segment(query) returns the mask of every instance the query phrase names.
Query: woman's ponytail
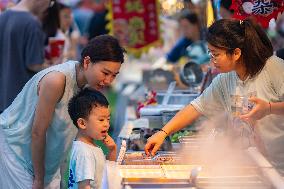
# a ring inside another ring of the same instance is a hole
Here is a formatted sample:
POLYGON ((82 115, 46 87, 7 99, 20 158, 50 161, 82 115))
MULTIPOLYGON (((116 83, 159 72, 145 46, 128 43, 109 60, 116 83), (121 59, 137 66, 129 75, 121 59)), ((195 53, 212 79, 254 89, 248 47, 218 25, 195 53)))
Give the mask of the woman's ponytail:
POLYGON ((273 48, 271 43, 263 29, 251 18, 250 18, 243 20, 243 22, 239 24, 241 25, 244 30, 244 41, 242 53, 243 57, 243 62, 245 65, 247 73, 251 78, 258 74, 263 68, 265 64, 267 59, 273 55, 273 48))

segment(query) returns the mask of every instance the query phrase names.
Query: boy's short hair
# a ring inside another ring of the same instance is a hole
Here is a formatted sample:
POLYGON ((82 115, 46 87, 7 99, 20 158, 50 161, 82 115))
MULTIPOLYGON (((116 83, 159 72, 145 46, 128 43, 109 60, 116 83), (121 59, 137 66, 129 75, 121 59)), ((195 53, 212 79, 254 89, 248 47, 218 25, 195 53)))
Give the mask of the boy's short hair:
POLYGON ((88 118, 93 107, 99 107, 97 106, 108 107, 109 103, 105 96, 100 92, 96 90, 88 88, 85 88, 71 98, 68 104, 68 112, 75 126, 78 127, 77 122, 78 119, 81 118, 87 119, 88 118))

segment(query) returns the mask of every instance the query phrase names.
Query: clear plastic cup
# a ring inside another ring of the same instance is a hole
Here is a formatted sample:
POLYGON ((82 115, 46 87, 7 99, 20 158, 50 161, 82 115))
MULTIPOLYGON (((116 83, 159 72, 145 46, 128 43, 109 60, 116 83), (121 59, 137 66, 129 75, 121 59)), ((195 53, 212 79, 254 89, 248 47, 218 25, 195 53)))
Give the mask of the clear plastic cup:
POLYGON ((251 97, 256 96, 256 92, 252 92, 245 96, 237 95, 232 95, 230 96, 231 104, 231 117, 234 135, 235 136, 239 139, 240 139, 241 145, 244 149, 250 146, 254 146, 254 139, 255 135, 253 125, 250 123, 246 121, 240 119, 239 116, 245 114, 249 113, 252 109, 254 105, 254 103, 250 102, 249 99, 251 97))

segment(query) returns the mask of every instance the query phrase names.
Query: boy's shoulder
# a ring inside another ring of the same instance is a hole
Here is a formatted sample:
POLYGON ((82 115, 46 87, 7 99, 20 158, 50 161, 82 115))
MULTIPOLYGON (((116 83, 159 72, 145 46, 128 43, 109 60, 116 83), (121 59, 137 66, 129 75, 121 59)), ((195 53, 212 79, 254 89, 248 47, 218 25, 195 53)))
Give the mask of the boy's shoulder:
POLYGON ((101 149, 95 146, 85 143, 81 141, 73 141, 72 149, 71 152, 72 154, 76 154, 82 156, 86 156, 93 155, 97 153, 101 153, 101 152, 103 153, 101 149))

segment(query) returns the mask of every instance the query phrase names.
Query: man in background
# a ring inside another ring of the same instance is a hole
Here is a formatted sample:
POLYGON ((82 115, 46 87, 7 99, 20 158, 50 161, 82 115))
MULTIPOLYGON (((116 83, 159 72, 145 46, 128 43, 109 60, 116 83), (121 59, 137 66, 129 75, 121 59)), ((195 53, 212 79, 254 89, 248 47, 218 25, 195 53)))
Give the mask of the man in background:
POLYGON ((45 11, 54 1, 49 0, 21 0, 18 4, 2 13, 0 16, 0 100, 0 113, 11 104, 13 100, 20 91, 24 85, 36 72, 45 68, 49 65, 44 62, 44 34, 41 27, 40 18, 42 18, 45 11))

